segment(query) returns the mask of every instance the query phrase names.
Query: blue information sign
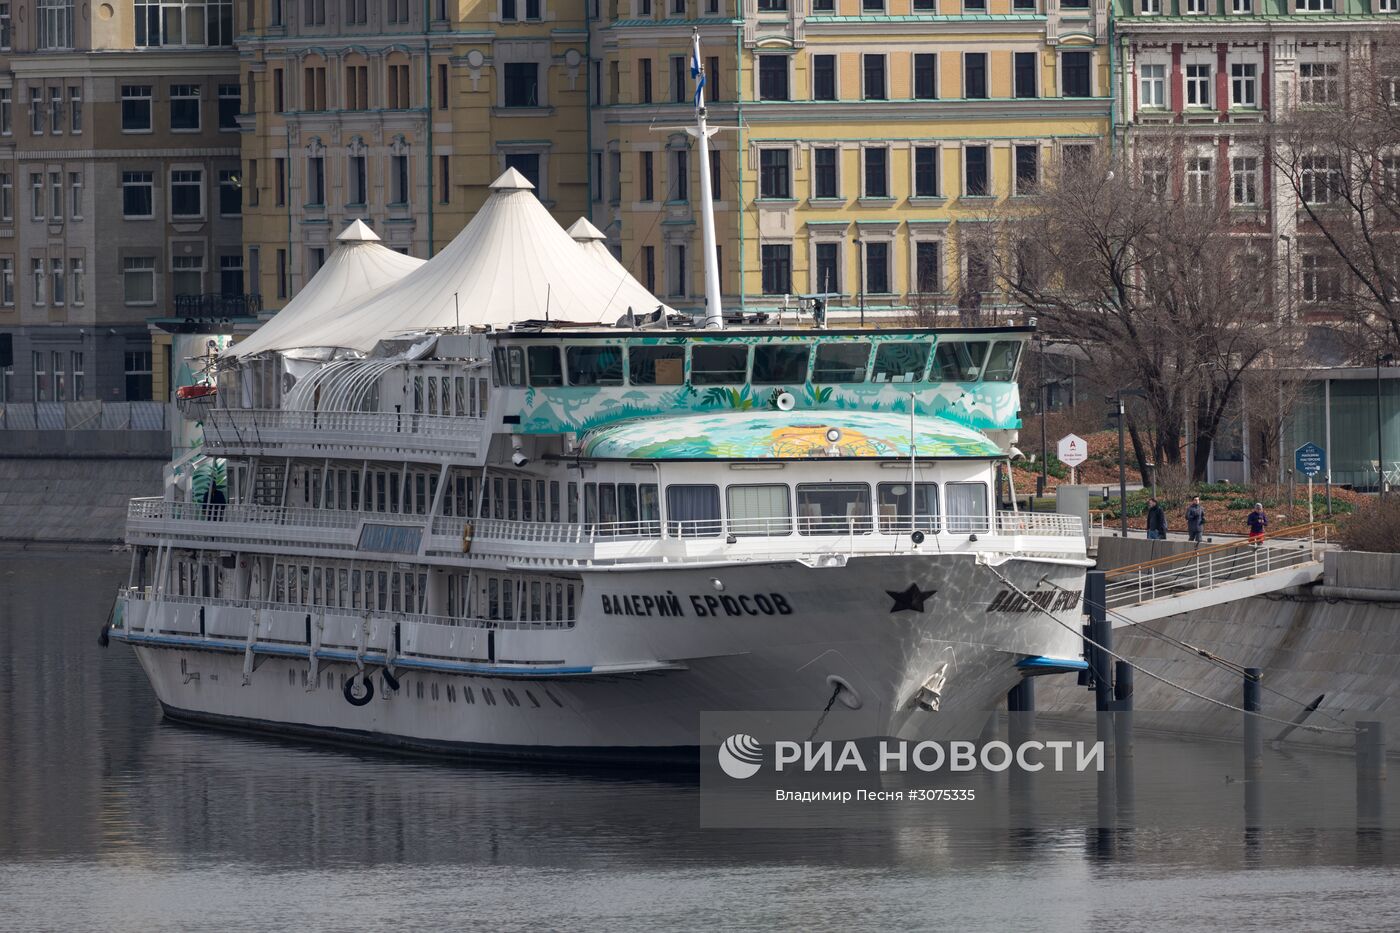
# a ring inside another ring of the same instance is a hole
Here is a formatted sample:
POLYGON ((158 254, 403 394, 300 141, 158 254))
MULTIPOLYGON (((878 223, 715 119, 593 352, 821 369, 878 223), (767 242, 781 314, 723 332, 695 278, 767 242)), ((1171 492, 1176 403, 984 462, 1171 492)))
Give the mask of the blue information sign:
POLYGON ((1326 471, 1326 454, 1325 449, 1313 443, 1309 442, 1295 450, 1295 467, 1297 472, 1309 478, 1316 476, 1326 471))

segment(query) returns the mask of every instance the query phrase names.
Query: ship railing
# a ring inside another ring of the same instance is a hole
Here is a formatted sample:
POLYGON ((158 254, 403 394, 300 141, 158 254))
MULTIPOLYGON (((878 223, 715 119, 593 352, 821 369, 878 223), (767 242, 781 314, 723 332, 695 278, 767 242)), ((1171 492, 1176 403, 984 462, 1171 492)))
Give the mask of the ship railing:
POLYGON ((139 498, 128 501, 128 520, 242 523, 265 525, 287 525, 323 529, 355 529, 364 520, 416 520, 421 523, 425 517, 392 513, 373 513, 249 504, 231 504, 169 501, 159 498, 139 498))
POLYGON ((205 444, 221 448, 268 448, 294 446, 341 445, 420 447, 449 450, 475 450, 481 442, 486 421, 480 418, 399 412, 386 412, 217 408, 210 411, 204 418, 205 444))
POLYGON ((336 606, 208 596, 158 594, 153 586, 140 587, 126 587, 119 590, 118 596, 131 600, 176 605, 247 610, 262 610, 316 615, 323 613, 361 618, 367 614, 373 619, 454 627, 509 630, 558 630, 575 628, 576 619, 540 620, 520 620, 446 616, 353 606, 336 606))

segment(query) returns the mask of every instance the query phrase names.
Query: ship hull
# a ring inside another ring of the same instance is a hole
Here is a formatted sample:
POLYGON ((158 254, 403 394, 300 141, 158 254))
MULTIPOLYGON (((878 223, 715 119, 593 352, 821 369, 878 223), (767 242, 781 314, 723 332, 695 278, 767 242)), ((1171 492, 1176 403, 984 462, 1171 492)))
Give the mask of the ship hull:
POLYGON ((1084 568, 1074 561, 1011 557, 990 568, 963 554, 853 558, 818 567, 795 561, 667 569, 587 571, 578 620, 565 629, 489 632, 489 657, 480 659, 488 633, 457 631, 449 644, 403 622, 313 609, 318 638, 305 608, 278 613, 182 606, 132 598, 114 635, 132 644, 166 713, 177 720, 438 755, 576 759, 692 760, 695 747, 724 740, 701 729, 701 712, 810 711, 815 719, 825 707, 839 705, 846 729, 916 740, 976 736, 985 716, 1024 675, 1018 664, 1027 657, 1076 658, 1078 606, 1084 568), (1047 612, 1009 598, 1004 576, 1022 590, 1047 594, 1047 612), (344 686, 367 678, 376 688, 373 700, 354 706, 344 686), (358 643, 347 659, 346 634, 335 635, 340 622, 357 627, 358 643), (375 654, 375 646, 391 639, 418 649, 375 654), (256 618, 248 638, 236 640, 238 618, 256 618), (398 690, 385 679, 384 667, 392 669, 398 690), (198 630, 192 628, 190 608, 198 608, 198 630))

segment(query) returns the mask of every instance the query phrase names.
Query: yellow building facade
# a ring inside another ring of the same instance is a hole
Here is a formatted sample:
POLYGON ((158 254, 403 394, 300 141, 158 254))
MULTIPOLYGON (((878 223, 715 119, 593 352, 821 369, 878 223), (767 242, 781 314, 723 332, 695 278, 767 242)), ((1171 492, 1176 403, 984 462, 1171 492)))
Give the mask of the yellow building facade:
POLYGON ((703 305, 697 148, 684 128, 693 122, 690 38, 698 28, 706 68, 719 257, 726 310, 769 310, 797 296, 824 295, 833 313, 905 314, 910 308, 965 303, 990 263, 959 244, 961 235, 1030 185, 1070 148, 1104 141, 1110 114, 1106 7, 1063 8, 1063 0, 736 0, 501 0, 479 3, 343 0, 281 8, 282 0, 256 0, 241 36, 246 265, 268 308, 278 308, 319 266, 344 222, 363 216, 391 247, 428 257, 470 220, 496 174, 511 164, 527 174, 561 224, 586 215, 607 234, 613 250, 636 277, 678 309, 703 305))

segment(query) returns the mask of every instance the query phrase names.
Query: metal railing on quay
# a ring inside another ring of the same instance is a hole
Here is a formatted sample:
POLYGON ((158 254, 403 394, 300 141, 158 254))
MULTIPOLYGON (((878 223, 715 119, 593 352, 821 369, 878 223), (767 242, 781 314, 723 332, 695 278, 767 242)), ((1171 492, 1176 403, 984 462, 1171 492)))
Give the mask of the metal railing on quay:
POLYGON ((148 401, 112 402, 91 400, 59 402, 11 402, 0 404, 0 430, 80 431, 117 430, 157 431, 166 429, 168 405, 164 402, 148 401))

